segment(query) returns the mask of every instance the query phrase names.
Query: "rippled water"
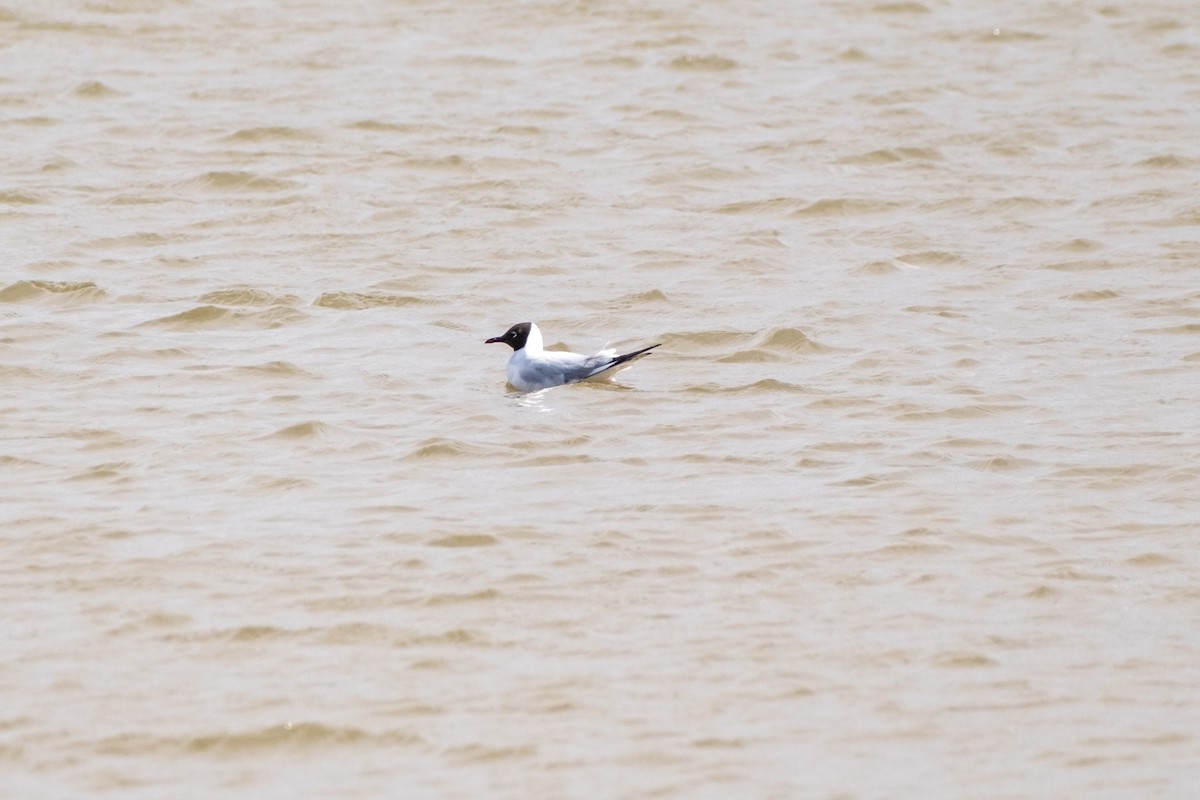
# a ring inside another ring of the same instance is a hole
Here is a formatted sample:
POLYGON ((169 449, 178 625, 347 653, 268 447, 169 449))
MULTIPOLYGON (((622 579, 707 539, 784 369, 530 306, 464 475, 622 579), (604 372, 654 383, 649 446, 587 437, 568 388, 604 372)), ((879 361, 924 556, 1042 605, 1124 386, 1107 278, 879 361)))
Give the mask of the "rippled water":
POLYGON ((1189 3, 760 2, 192 2, 112 0, 1 7, 0 382, 0 791, 11 797, 1193 797, 1200 793, 1200 406, 1200 27, 1189 3), (571 386, 525 397, 504 389, 505 349, 482 341, 530 318, 556 347, 664 345, 610 386, 571 386))

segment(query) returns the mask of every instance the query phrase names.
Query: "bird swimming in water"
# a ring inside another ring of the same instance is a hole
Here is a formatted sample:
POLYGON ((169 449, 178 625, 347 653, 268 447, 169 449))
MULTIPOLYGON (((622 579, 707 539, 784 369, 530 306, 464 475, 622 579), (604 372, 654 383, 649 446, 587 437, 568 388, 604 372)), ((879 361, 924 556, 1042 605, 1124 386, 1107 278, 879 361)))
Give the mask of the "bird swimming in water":
POLYGON ((487 339, 485 343, 505 343, 514 349, 507 365, 508 382, 521 392, 531 392, 566 384, 590 380, 608 380, 661 344, 657 344, 619 356, 614 349, 601 350, 591 355, 585 355, 569 352, 544 350, 543 336, 536 324, 528 321, 512 325, 503 335, 487 339))

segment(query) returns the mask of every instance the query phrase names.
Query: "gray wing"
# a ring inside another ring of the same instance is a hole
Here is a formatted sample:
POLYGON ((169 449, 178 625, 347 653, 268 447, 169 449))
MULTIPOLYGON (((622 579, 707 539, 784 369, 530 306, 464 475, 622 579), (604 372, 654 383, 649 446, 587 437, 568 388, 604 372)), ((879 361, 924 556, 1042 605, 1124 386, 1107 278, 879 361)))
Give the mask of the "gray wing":
POLYGON ((536 359, 522 358, 515 353, 509 364, 509 382, 523 391, 536 391, 586 379, 593 369, 587 365, 588 357, 573 353, 557 351, 541 353, 536 359))
POLYGON ((589 356, 561 351, 546 351, 543 355, 544 360, 530 365, 542 380, 555 380, 555 385, 577 382, 585 380, 606 368, 612 357, 604 352, 589 356))
POLYGON ((622 355, 617 355, 614 349, 604 350, 585 358, 581 366, 582 377, 571 379, 575 381, 586 380, 591 378, 606 379, 613 377, 616 373, 632 366, 633 362, 646 355, 661 344, 656 344, 637 351, 622 355))
POLYGON ((589 356, 560 351, 546 351, 537 359, 520 364, 509 381, 527 392, 596 378, 601 379, 610 377, 659 345, 656 345, 626 355, 617 355, 614 350, 603 350, 589 356))
POLYGON ((539 360, 521 364, 514 375, 515 380, 510 379, 513 384, 526 390, 534 390, 558 386, 571 381, 578 368, 568 364, 563 364, 556 361, 539 360))

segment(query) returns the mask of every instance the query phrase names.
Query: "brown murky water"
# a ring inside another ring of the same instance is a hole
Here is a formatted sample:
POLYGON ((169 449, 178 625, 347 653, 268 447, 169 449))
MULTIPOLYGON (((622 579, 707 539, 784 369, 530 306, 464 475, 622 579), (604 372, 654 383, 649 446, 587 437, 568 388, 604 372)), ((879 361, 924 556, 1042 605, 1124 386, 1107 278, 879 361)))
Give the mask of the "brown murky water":
POLYGON ((1197 797, 1200 789, 1200 19, 1190 3, 882 2, 263 2, 80 1, 0 7, 0 243, 0 623, 0 792, 6 797, 672 797, 1197 797), (664 343, 613 387, 582 386, 523 397, 504 391, 505 350, 481 342, 526 318, 572 349, 664 343))

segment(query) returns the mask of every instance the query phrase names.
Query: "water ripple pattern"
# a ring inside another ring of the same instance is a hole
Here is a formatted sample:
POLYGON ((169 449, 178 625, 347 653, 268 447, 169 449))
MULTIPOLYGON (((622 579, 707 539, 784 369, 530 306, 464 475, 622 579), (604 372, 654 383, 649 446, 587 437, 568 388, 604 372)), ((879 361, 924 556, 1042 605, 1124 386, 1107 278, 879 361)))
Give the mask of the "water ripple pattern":
POLYGON ((1200 797, 1200 66, 1200 20, 1187 3, 710 2, 605 0, 283 2, 69 0, 0 5, 0 251, 0 797, 494 798, 1200 797), (531 396, 505 390, 503 354, 482 340, 529 318, 573 351, 663 343, 613 386, 567 386, 531 396))

